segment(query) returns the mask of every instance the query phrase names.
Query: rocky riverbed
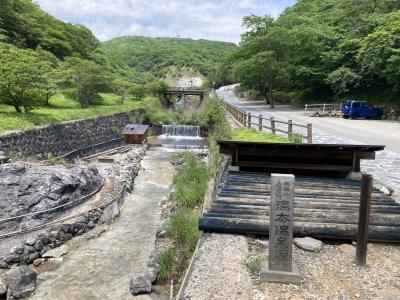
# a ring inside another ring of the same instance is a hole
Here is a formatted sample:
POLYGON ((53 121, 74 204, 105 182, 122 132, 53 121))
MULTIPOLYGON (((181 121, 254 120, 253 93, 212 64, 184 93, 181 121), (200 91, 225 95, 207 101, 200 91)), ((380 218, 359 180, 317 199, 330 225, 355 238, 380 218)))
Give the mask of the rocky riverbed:
POLYGON ((12 230, 27 228, 44 223, 58 215, 60 211, 52 211, 33 217, 27 217, 13 221, 1 222, 4 219, 25 214, 46 210, 66 203, 86 195, 90 193, 100 186, 102 178, 97 169, 94 165, 77 165, 73 166, 36 164, 32 163, 17 162, 0 165, 0 234, 12 230))

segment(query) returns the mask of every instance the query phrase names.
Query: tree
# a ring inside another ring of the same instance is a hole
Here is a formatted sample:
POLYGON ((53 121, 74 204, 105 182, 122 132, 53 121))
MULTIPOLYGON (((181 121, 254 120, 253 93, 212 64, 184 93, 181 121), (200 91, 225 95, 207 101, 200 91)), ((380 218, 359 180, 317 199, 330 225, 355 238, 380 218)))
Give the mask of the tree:
POLYGON ((144 99, 146 90, 144 85, 140 84, 132 84, 129 90, 129 93, 133 96, 136 101, 141 101, 144 99))
POLYGON ((40 106, 43 102, 43 96, 48 85, 48 78, 51 68, 48 62, 40 60, 37 54, 33 51, 20 49, 10 46, 4 46, 0 45, 0 102, 13 106, 18 113, 22 113, 21 106, 27 114, 33 107, 40 106))
POLYGON ((359 81, 361 77, 355 73, 355 72, 350 69, 343 66, 329 74, 326 80, 326 83, 330 85, 333 91, 336 95, 342 95, 346 93, 350 90, 351 87, 353 87, 357 86, 359 81))
POLYGON ((74 57, 75 58, 67 58, 64 67, 64 72, 66 80, 73 84, 76 99, 80 102, 82 108, 84 108, 101 103, 102 99, 99 94, 101 92, 105 92, 110 89, 111 81, 111 76, 104 70, 105 69, 94 62, 74 57))

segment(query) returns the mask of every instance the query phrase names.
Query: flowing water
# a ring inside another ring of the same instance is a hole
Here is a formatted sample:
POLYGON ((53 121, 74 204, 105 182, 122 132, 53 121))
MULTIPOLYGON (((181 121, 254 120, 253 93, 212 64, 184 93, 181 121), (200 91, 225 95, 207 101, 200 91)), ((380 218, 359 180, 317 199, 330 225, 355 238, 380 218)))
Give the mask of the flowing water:
POLYGON ((166 199, 169 195, 173 177, 174 168, 170 162, 172 153, 157 150, 148 152, 142 162, 142 168, 135 180, 133 194, 125 194, 125 203, 120 216, 110 227, 107 231, 97 238, 90 241, 68 254, 64 262, 58 269, 40 274, 38 278, 39 285, 31 299, 71 300, 86 299, 135 299, 129 292, 129 282, 135 271, 146 266, 150 254, 154 247, 156 227, 160 221, 159 210, 159 204, 162 199, 166 199))
POLYGON ((167 149, 181 150, 185 150, 208 149, 207 140, 201 136, 201 130, 200 126, 186 125, 162 125, 162 133, 160 136, 150 137, 149 140, 149 145, 154 146, 161 147, 167 149))
POLYGON ((171 136, 183 136, 196 137, 200 137, 201 131, 200 126, 188 125, 163 125, 162 128, 162 135, 171 136))

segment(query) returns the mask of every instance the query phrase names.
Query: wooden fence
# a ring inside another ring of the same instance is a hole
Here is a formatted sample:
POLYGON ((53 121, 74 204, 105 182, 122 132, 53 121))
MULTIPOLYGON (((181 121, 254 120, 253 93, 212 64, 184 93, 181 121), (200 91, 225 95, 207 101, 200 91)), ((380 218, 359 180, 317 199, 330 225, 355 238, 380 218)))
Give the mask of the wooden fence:
POLYGON ((330 112, 337 111, 341 112, 342 108, 342 103, 332 104, 322 103, 324 104, 305 104, 304 106, 306 114, 308 112, 320 112, 325 113, 330 112))
POLYGON ((245 127, 249 127, 250 128, 254 125, 260 132, 264 129, 270 130, 274 135, 278 132, 282 133, 287 134, 289 141, 292 141, 294 136, 298 136, 302 138, 307 140, 307 143, 312 144, 312 124, 310 123, 306 125, 298 123, 293 122, 292 120, 284 121, 277 120, 273 117, 267 118, 261 115, 257 116, 251 114, 231 104, 225 103, 225 108, 234 119, 239 123, 245 127), (297 133, 293 130, 297 128, 306 128, 306 134, 297 133), (287 130, 281 128, 283 127, 276 124, 283 124, 287 126, 287 130), (257 122, 252 121, 257 119, 257 122))

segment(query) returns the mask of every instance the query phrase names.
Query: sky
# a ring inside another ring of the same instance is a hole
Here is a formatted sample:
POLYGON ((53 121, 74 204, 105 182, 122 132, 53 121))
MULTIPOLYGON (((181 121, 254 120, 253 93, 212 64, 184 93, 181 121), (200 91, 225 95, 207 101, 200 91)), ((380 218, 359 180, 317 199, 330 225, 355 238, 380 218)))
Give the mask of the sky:
POLYGON ((59 19, 67 22, 84 24, 102 41, 121 36, 132 35, 174 37, 217 40, 238 43, 244 30, 241 25, 243 16, 254 14, 259 15, 269 15, 276 18, 285 8, 294 4, 295 0, 182 0, 57 0, 35 0, 43 9, 59 19))

